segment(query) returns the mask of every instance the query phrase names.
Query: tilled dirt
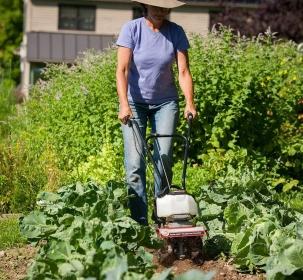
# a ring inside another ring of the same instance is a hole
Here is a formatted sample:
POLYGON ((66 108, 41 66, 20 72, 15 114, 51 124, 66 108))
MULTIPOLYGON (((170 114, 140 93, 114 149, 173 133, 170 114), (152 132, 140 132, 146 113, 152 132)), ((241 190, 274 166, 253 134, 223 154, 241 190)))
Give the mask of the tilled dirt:
MULTIPOLYGON (((209 260, 205 261, 200 265, 196 264, 192 261, 188 259, 184 260, 178 260, 174 261, 172 265, 171 264, 172 271, 175 275, 183 273, 192 269, 200 270, 204 272, 209 272, 211 271, 215 273, 213 280, 265 280, 265 274, 254 275, 246 274, 238 272, 232 264, 232 260, 226 261, 221 259, 217 260, 209 260)), ((159 264, 156 257, 154 257, 154 262, 158 267, 157 272, 160 272, 168 268, 159 264)))
MULTIPOLYGON (((200 265, 194 263, 190 260, 175 260, 170 267, 172 268, 172 271, 175 275, 183 273, 189 270, 194 269, 200 270, 206 272, 212 271, 215 272, 214 280, 264 280, 265 276, 262 274, 258 275, 254 275, 239 273, 232 264, 232 260, 226 261, 221 259, 217 260, 209 260, 205 261, 200 265)), ((0 280, 20 280, 24 278, 28 267, 31 263, 37 251, 37 249, 29 245, 23 246, 24 247, 9 249, 4 251, 0 251, 0 280)), ((159 263, 157 258, 155 255, 154 262, 157 267, 157 272, 160 272, 167 268, 159 263)))
POLYGON ((4 251, 0 251, 0 280, 18 280, 22 279, 26 276, 26 272, 28 267, 32 261, 36 253, 36 248, 28 245, 18 248, 9 249, 4 251))

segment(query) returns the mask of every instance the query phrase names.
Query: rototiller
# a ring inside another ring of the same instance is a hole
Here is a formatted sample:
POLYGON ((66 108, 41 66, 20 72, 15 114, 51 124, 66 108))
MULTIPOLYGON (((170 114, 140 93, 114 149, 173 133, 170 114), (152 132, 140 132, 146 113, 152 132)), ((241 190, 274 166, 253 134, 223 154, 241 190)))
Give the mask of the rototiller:
POLYGON ((142 143, 145 152, 153 166, 155 172, 157 176, 161 177, 159 169, 148 146, 149 141, 153 140, 155 144, 159 147, 158 138, 167 137, 177 138, 182 140, 184 147, 184 153, 182 179, 182 187, 170 184, 164 165, 162 158, 160 156, 160 163, 163 169, 167 185, 161 188, 160 194, 155 196, 153 217, 157 225, 157 234, 164 242, 164 246, 161 250, 159 256, 160 262, 170 262, 176 258, 180 259, 189 258, 194 260, 201 261, 202 255, 202 239, 207 233, 203 226, 195 226, 193 219, 198 215, 198 207, 194 198, 186 192, 186 174, 191 127, 193 115, 189 113, 187 120, 188 127, 186 136, 178 134, 168 135, 152 133, 145 140, 142 134, 139 126, 135 119, 128 120, 128 125, 133 128, 133 132, 137 135, 142 143))

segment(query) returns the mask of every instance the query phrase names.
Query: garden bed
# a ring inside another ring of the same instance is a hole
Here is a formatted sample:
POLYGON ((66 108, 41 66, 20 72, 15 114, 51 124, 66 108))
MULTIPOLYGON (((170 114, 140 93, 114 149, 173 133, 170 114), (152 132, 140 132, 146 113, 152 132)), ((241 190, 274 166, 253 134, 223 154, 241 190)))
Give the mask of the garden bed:
MULTIPOLYGON (((265 279, 263 274, 258 275, 254 275, 239 273, 232 264, 231 260, 226 261, 221 259, 217 260, 209 260, 205 261, 202 265, 195 265, 192 261, 188 260, 178 260, 173 263, 172 268, 172 272, 177 275, 193 269, 201 270, 205 272, 213 271, 216 273, 214 279, 215 280, 260 280, 265 279)), ((0 251, 0 280, 8 279, 13 280, 19 280, 24 278, 26 274, 26 270, 33 260, 38 249, 29 245, 27 245, 19 248, 14 248, 2 251, 0 251)), ((156 257, 154 257, 154 262, 157 267, 157 272, 161 272, 167 268, 159 264, 156 257)))

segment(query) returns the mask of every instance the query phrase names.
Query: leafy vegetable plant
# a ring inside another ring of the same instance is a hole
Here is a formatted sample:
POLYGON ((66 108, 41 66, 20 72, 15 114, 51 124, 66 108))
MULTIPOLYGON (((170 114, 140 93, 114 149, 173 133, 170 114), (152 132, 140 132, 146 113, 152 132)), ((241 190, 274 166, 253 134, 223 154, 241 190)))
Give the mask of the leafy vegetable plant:
MULTIPOLYGON (((152 260, 153 256, 145 248, 158 248, 160 244, 152 227, 141 226, 127 216, 128 212, 125 207, 127 196, 123 185, 112 182, 102 188, 91 182, 83 185, 79 183, 66 186, 62 188, 56 193, 41 193, 38 198, 39 209, 24 217, 21 222, 21 231, 32 242, 39 243, 41 247, 38 256, 28 271, 28 279, 111 279, 135 279, 173 279, 169 270, 159 275, 155 273, 152 260)), ((212 273, 204 274, 200 272, 190 272, 175 279, 195 279, 208 280, 212 278, 212 273)))

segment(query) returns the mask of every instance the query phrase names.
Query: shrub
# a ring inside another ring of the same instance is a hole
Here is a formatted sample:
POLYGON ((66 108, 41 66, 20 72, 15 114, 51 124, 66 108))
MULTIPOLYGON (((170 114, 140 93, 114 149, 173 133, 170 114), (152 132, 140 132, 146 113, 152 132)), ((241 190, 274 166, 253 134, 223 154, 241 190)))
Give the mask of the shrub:
MULTIPOLYGON (((222 28, 204 38, 192 37, 190 53, 191 66, 195 87, 195 96, 199 117, 194 123, 190 155, 192 164, 197 168, 204 167, 207 172, 201 171, 197 172, 201 182, 217 175, 215 167, 221 164, 226 167, 227 162, 220 163, 220 157, 207 157, 213 152, 226 154, 244 151, 249 158, 265 158, 268 168, 276 167, 273 179, 284 177, 286 184, 294 180, 298 181, 291 191, 300 190, 302 183, 303 130, 297 115, 297 102, 302 96, 303 83, 302 78, 303 60, 294 43, 275 40, 271 34, 261 35, 251 39, 233 35, 230 30, 222 28), (209 159, 213 162, 213 166, 208 166, 209 159)), ((2 158, 20 159, 21 164, 11 165, 7 159, 1 166, 2 182, 12 174, 16 175, 13 188, 3 188, 1 197, 12 197, 14 193, 34 193, 46 187, 55 190, 57 184, 77 179, 84 181, 92 177, 103 183, 109 178, 117 180, 122 179, 122 136, 117 118, 118 106, 115 79, 116 53, 114 49, 103 53, 88 52, 71 67, 64 65, 50 65, 44 74, 44 79, 32 88, 30 101, 25 104, 19 115, 10 120, 11 136, 2 146, 0 153, 2 158), (48 170, 55 170, 54 174, 48 170)), ((185 128, 185 121, 182 117, 177 131, 183 132, 185 128)), ((234 165, 238 165, 241 156, 234 157, 234 165)), ((195 184, 191 191, 199 193, 199 186, 195 184)), ((184 108, 184 98, 180 97, 181 108, 184 108)), ((32 195, 27 195, 27 199, 32 199, 32 195)))

